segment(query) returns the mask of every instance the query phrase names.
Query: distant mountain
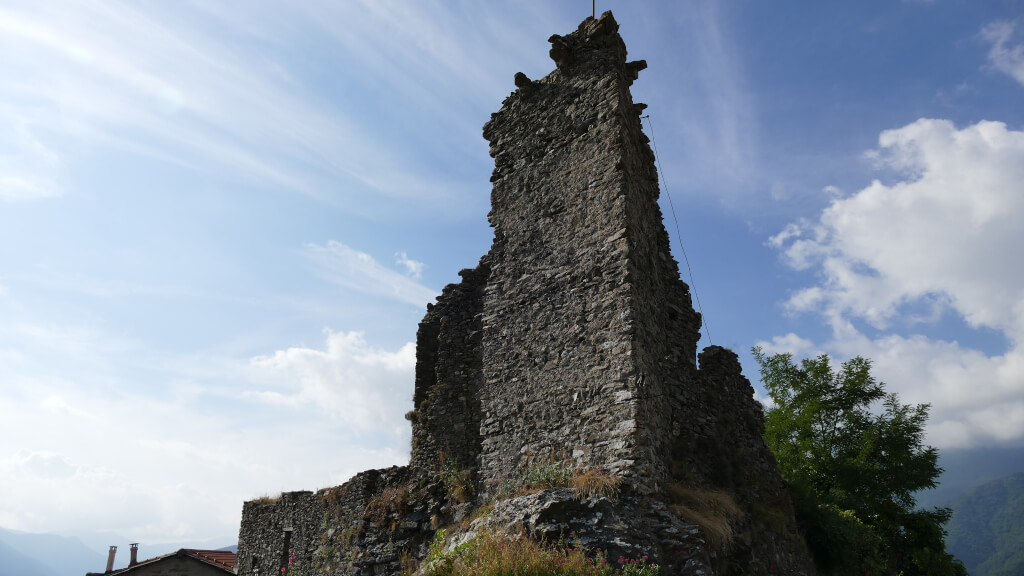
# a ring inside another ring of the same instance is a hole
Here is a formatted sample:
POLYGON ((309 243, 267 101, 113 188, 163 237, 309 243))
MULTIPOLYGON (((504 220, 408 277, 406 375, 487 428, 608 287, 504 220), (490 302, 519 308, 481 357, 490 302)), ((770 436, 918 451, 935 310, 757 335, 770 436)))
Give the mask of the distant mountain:
POLYGON ((968 492, 951 503, 954 513, 948 526, 947 550, 961 560, 972 576, 1019 576, 1024 574, 1024 473, 1019 473, 987 483, 968 492))
POLYGON ((88 571, 103 570, 107 558, 88 548, 77 538, 44 534, 35 534, 9 530, 0 528, 0 576, 80 576, 88 571))
POLYGON ((937 506, 949 506, 952 501, 972 489, 988 482, 1018 473, 1024 473, 1024 447, 995 447, 952 450, 944 449, 939 451, 939 465, 945 470, 939 479, 939 487, 919 492, 915 495, 919 507, 930 508, 937 506))
POLYGON ((0 576, 59 576, 49 568, 36 560, 1 542, 0 543, 0 576))

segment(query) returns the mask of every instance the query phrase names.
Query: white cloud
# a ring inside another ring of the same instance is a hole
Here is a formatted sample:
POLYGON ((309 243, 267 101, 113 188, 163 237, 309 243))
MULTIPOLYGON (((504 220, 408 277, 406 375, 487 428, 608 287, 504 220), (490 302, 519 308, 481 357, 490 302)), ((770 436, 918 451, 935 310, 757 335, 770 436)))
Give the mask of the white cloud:
POLYGON ((56 395, 46 397, 40 404, 40 407, 46 411, 60 415, 62 417, 73 417, 87 422, 92 421, 94 422, 100 419, 96 416, 69 404, 62 396, 56 395))
MULTIPOLYGON (((898 175, 894 183, 877 182, 847 197, 836 197, 816 221, 792 224, 770 240, 794 269, 813 267, 820 273, 821 282, 794 293, 786 304, 793 311, 818 311, 833 328, 833 339, 822 347, 841 357, 860 355, 874 359, 878 374, 909 402, 933 404, 930 440, 944 446, 966 446, 980 443, 1024 441, 1024 420, 1017 416, 1024 407, 1024 261, 1016 256, 1016 246, 1024 246, 1024 187, 1024 132, 1015 131, 998 122, 984 122, 958 129, 949 121, 923 119, 898 129, 882 132, 874 158, 898 175), (937 320, 945 310, 957 314, 969 327, 996 329, 1006 337, 1011 349, 1002 355, 989 355, 961 346, 954 338, 936 339, 897 333, 900 327, 937 320), (854 327, 856 319, 865 320, 883 333, 872 340, 854 327)), ((792 334, 776 339, 770 345, 811 349, 807 341, 792 334)))
POLYGON ((806 356, 814 356, 814 343, 793 333, 782 336, 773 337, 771 341, 758 343, 764 354, 776 354, 787 353, 797 357, 806 356))
MULTIPOLYGON (((815 223, 806 222, 775 237, 774 244, 785 245, 784 255, 795 264, 818 264, 824 276, 824 299, 817 299, 834 311, 859 316, 879 326, 898 313, 900 306, 938 293, 948 296, 950 305, 972 325, 1014 331, 1021 323, 1019 306, 1024 288, 1024 267, 1006 253, 1007 248, 1024 244, 1024 229, 1019 226, 1024 200, 1020 182, 1024 180, 1024 132, 1010 131, 1000 122, 982 122, 960 130, 944 120, 921 120, 900 129, 881 134, 879 160, 900 172, 905 179, 889 186, 877 181, 853 196, 834 200, 815 223)), ((801 309, 800 294, 790 303, 801 309)))
POLYGON ((390 351, 372 346, 359 334, 327 332, 323 349, 292 347, 254 358, 165 352, 133 344, 95 329, 55 325, 35 327, 22 323, 0 326, 0 379, 4 389, 0 404, 0 484, 5 488, 0 503, 0 525, 26 531, 79 533, 106 529, 148 543, 216 538, 218 545, 229 543, 236 534, 243 500, 266 493, 338 485, 358 471, 407 462, 411 427, 402 417, 412 406, 414 347, 411 343, 390 351))
POLYGON ((422 273, 426 266, 425 263, 410 259, 405 251, 396 253, 396 264, 405 268, 407 275, 418 280, 422 278, 422 273))
POLYGON ((336 241, 330 241, 324 246, 312 244, 306 246, 304 254, 314 266, 317 273, 325 279, 348 289, 367 294, 381 296, 416 306, 422 307, 434 300, 439 293, 393 270, 384 267, 368 254, 356 250, 336 241))
POLYGON ((1024 44, 1011 44, 1016 24, 1006 21, 996 21, 985 27, 982 31, 982 37, 992 44, 987 58, 994 68, 1008 75, 1024 86, 1024 44))
POLYGON ((405 412, 401 407, 407 405, 411 410, 415 362, 415 344, 408 343, 394 353, 370 347, 361 333, 337 333, 328 331, 324 350, 296 347, 252 359, 254 367, 273 372, 272 378, 277 384, 276 389, 248 392, 249 396, 274 404, 302 405, 305 410, 316 409, 327 410, 346 425, 362 431, 375 430, 404 437, 409 427, 403 416, 405 412))
POLYGON ((18 472, 37 478, 64 478, 72 476, 78 472, 78 468, 66 457, 56 453, 43 451, 33 452, 22 450, 14 455, 9 464, 18 472))

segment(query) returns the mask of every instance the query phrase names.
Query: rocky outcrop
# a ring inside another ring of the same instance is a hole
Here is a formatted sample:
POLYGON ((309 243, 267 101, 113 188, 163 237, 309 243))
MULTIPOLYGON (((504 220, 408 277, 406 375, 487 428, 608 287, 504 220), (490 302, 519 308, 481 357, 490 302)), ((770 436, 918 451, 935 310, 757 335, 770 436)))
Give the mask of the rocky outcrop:
POLYGON ((516 73, 515 90, 483 128, 495 164, 489 221, 495 232, 491 250, 430 306, 418 329, 411 465, 364 473, 342 486, 313 493, 290 493, 273 503, 246 503, 240 540, 239 566, 274 571, 284 555, 321 574, 397 574, 423 556, 437 529, 445 526, 453 544, 485 530, 514 531, 549 540, 571 533, 582 545, 605 551, 610 558, 646 556, 662 566, 662 574, 812 574, 813 568, 795 525, 789 495, 763 439, 763 416, 733 352, 712 345, 697 356, 701 322, 671 252, 658 203, 659 189, 653 155, 638 117, 647 106, 633 102, 629 89, 647 63, 629 60, 611 12, 584 21, 574 33, 549 39, 556 70, 538 81, 516 73), (562 486, 571 475, 603 483, 604 490, 562 486), (562 482, 537 481, 537 470, 557 471, 562 482))

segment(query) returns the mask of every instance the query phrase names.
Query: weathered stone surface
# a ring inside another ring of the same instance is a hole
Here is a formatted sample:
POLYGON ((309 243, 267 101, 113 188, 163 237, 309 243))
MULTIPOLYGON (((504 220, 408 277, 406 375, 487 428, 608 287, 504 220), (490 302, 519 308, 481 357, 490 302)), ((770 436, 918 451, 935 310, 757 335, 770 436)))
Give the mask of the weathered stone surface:
POLYGON ((291 566, 293 572, 354 576, 400 573, 404 560, 415 558, 432 539, 437 526, 451 523, 467 514, 467 506, 449 503, 444 485, 435 475, 414 473, 412 469, 403 466, 360 473, 343 485, 314 492, 287 492, 280 496, 245 503, 239 540, 238 574, 279 574, 282 567, 291 566))
POLYGON ((489 221, 494 229, 494 244, 476 268, 461 271, 462 282, 447 286, 418 326, 411 465, 361 474, 342 486, 316 493, 288 493, 275 503, 246 503, 239 543, 240 573, 257 565, 264 575, 279 568, 283 545, 293 546, 298 562, 319 574, 398 574, 404 565, 422 556, 437 527, 464 538, 482 529, 520 531, 550 541, 571 534, 586 546, 606 551, 610 558, 647 556, 663 566, 662 574, 813 574, 813 567, 795 524, 789 495, 763 439, 763 416, 733 352, 713 346, 696 355, 701 321, 671 253, 660 210, 656 167, 639 116, 647 106, 633 102, 629 88, 647 62, 627 62, 625 47, 611 12, 584 21, 575 33, 550 38, 556 70, 538 81, 517 73, 514 91, 483 128, 495 161, 489 221), (554 465, 581 471, 600 470, 619 480, 618 494, 584 497, 562 486, 510 498, 508 487, 522 487, 533 468, 554 465))
POLYGON ((482 334, 483 294, 490 271, 486 257, 476 269, 467 269, 460 272, 463 282, 446 286, 435 305, 428 305, 428 311, 417 332, 417 356, 414 409, 409 415, 413 428, 412 466, 435 470, 442 459, 462 469, 475 468, 481 445, 480 424, 482 414, 479 395, 483 379, 482 334))

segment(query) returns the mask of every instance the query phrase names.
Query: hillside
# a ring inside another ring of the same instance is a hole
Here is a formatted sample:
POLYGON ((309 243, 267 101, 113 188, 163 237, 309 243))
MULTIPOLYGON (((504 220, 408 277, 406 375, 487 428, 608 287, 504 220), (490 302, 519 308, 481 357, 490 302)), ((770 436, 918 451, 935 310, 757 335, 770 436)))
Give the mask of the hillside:
POLYGON ((945 470, 939 479, 939 484, 936 488, 922 491, 915 494, 918 506, 923 508, 940 507, 948 507, 955 500, 968 492, 989 482, 1019 473, 1024 473, 1024 447, 988 447, 964 449, 941 449, 939 456, 939 465, 945 470))
POLYGON ((1016 576, 1024 574, 1024 473, 1019 473, 989 482, 966 493, 951 503, 954 514, 948 526, 947 549, 963 562, 972 576, 1016 576))
POLYGON ((0 528, 0 576, 65 576, 83 574, 87 571, 103 568, 105 559, 102 555, 87 548, 79 539, 49 534, 34 534, 4 529, 0 528))

